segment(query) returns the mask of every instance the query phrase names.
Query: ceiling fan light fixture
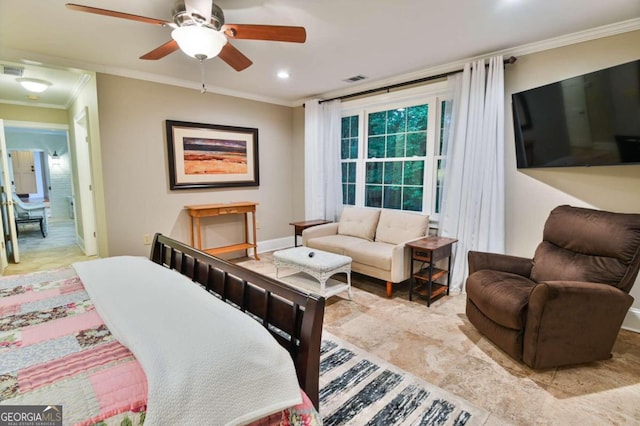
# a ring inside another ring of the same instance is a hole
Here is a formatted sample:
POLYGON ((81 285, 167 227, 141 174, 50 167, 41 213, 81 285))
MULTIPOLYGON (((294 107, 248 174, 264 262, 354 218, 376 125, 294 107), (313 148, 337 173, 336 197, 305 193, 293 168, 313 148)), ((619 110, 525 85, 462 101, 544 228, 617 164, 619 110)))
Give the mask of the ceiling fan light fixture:
POLYGON ((52 84, 51 82, 44 80, 32 78, 17 78, 16 80, 27 90, 35 93, 39 93, 43 92, 49 88, 52 84))
POLYGON ((190 25, 176 28, 172 31, 171 36, 175 40, 182 51, 186 54, 200 60, 204 60, 212 58, 218 55, 227 42, 226 38, 222 33, 210 28, 203 26, 190 25))

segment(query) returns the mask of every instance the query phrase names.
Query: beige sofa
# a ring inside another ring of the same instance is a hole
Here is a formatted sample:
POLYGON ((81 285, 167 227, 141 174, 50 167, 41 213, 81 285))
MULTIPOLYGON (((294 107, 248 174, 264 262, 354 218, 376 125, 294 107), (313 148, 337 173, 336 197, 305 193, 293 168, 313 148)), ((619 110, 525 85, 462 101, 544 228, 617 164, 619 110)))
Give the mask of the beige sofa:
POLYGON ((345 207, 338 222, 321 225, 305 229, 302 234, 303 245, 316 249, 348 256, 352 258, 352 271, 386 281, 386 293, 389 298, 392 294, 392 285, 408 279, 411 273, 410 250, 405 247, 405 243, 425 236, 428 232, 428 216, 414 213, 392 210, 349 207, 345 207))

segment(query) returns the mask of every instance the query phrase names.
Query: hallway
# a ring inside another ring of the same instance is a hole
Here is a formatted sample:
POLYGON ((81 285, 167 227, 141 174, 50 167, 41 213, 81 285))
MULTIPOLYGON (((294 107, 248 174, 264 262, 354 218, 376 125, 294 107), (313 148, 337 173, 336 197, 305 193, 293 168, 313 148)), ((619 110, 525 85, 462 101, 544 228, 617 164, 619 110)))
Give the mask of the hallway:
POLYGON ((75 241, 75 234, 74 221, 70 219, 56 220, 49 220, 49 231, 47 237, 43 238, 37 224, 31 224, 21 225, 18 242, 20 263, 9 263, 5 270, 3 275, 12 275, 54 269, 69 265, 74 262, 86 260, 96 257, 86 257, 75 241))

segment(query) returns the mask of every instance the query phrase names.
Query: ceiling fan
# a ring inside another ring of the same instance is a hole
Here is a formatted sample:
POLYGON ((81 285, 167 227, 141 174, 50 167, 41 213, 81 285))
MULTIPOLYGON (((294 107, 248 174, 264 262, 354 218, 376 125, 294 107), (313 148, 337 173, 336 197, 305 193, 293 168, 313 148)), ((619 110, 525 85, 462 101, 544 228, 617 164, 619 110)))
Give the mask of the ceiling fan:
POLYGON ((174 6, 172 22, 143 16, 76 4, 67 3, 66 7, 72 10, 125 19, 173 28, 171 34, 172 40, 143 55, 139 59, 152 60, 161 59, 179 49, 202 62, 216 56, 220 58, 237 71, 242 71, 251 65, 252 61, 231 44, 227 39, 238 39, 276 41, 302 43, 306 42, 306 32, 304 27, 267 25, 235 24, 225 24, 224 15, 222 9, 210 0, 178 0, 174 6))

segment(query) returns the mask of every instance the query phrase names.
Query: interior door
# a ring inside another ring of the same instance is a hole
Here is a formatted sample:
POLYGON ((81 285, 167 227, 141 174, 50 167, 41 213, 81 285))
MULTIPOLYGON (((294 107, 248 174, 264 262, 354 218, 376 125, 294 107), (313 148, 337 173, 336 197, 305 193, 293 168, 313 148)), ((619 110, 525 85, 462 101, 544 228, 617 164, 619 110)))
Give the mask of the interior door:
POLYGON ((84 251, 85 255, 89 256, 97 254, 97 238, 96 229, 95 204, 93 191, 92 176, 90 165, 91 158, 90 151, 90 144, 91 144, 87 111, 86 106, 74 119, 74 126, 76 153, 77 158, 76 167, 79 185, 79 195, 80 200, 79 207, 79 214, 76 219, 77 229, 78 234, 82 233, 79 239, 79 243, 84 251))
MULTIPOLYGON (((4 130, 4 121, 0 118, 0 165, 2 177, 2 189, 5 195, 4 208, 6 207, 9 236, 10 237, 11 251, 14 263, 19 263, 19 252, 15 216, 12 199, 12 187, 9 169, 8 157, 6 145, 6 140, 4 130)), ((5 257, 4 261, 6 262, 6 255, 7 257, 6 247, 7 243, 4 239, 4 231, 2 234, 2 244, 3 248, 2 252, 5 257)), ((3 261, 0 258, 0 263, 3 261)))
POLYGON ((11 154, 11 159, 13 167, 13 177, 15 188, 15 192, 18 194, 33 194, 37 192, 36 173, 35 168, 34 153, 31 151, 13 151, 11 154))

